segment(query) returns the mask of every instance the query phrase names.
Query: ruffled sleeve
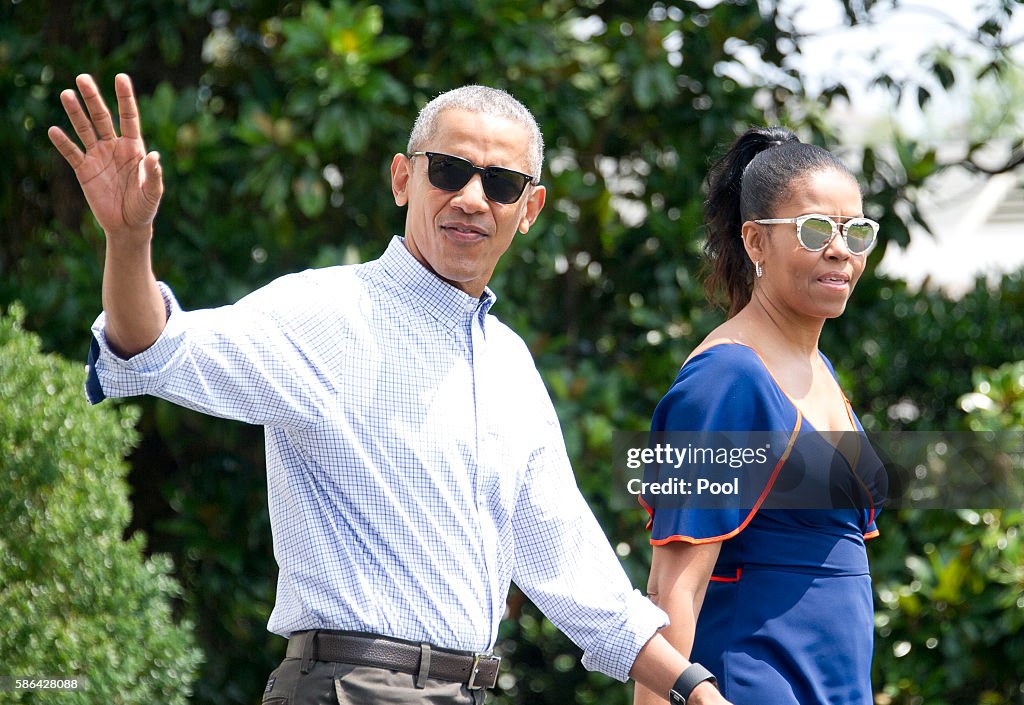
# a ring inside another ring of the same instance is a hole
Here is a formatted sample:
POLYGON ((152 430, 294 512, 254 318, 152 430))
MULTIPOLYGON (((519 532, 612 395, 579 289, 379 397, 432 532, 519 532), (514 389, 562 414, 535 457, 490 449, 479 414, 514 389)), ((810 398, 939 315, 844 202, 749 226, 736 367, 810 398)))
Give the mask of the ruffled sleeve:
POLYGON ((801 420, 795 408, 781 392, 752 348, 737 344, 720 344, 692 357, 681 369, 675 382, 654 411, 649 444, 654 461, 646 463, 641 501, 650 514, 651 544, 659 545, 673 541, 704 543, 722 541, 737 535, 751 521, 772 488, 800 430, 801 420))

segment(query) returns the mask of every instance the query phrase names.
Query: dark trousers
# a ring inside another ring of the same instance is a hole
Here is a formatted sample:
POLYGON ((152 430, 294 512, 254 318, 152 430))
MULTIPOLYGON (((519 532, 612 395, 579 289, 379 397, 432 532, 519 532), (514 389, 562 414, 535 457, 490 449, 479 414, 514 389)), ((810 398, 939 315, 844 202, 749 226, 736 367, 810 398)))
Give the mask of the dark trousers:
POLYGON ((485 690, 469 690, 463 684, 428 678, 423 688, 415 688, 415 676, 380 668, 322 661, 311 661, 308 673, 301 673, 301 658, 286 658, 269 678, 262 701, 263 705, 483 705, 485 690))

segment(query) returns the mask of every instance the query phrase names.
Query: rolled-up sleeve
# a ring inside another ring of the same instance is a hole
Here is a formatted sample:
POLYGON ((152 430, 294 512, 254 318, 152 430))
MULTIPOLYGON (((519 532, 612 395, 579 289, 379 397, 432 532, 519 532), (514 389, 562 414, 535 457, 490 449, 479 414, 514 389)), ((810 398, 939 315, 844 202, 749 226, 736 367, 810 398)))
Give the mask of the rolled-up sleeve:
POLYGON ((658 630, 668 624, 667 615, 632 586, 596 519, 578 489, 564 447, 560 431, 555 420, 547 444, 533 455, 515 515, 516 564, 513 579, 550 620, 583 650, 582 662, 585 668, 602 672, 620 681, 625 681, 640 650, 658 630))
POLYGON ((91 404, 96 404, 110 397, 124 397, 152 394, 159 389, 181 342, 180 305, 168 286, 161 282, 158 285, 167 311, 167 323, 161 335, 150 348, 130 358, 121 358, 110 348, 106 335, 106 313, 102 311, 92 325, 92 336, 87 367, 86 395, 91 404))
POLYGON ((164 330, 151 347, 129 358, 119 357, 110 347, 106 337, 106 314, 101 314, 93 324, 85 393, 92 404, 109 397, 152 395, 196 411, 255 424, 284 427, 305 427, 316 421, 331 390, 324 385, 324 360, 308 351, 306 335, 294 325, 308 314, 310 296, 299 297, 293 293, 302 274, 283 278, 230 306, 192 311, 182 310, 169 286, 159 283, 168 316, 164 330))

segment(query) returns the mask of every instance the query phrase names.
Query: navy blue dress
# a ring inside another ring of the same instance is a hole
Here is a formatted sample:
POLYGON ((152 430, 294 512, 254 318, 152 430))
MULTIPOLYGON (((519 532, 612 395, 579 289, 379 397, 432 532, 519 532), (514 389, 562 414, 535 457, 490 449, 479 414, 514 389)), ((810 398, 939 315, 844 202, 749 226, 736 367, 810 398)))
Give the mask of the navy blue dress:
MULTIPOLYGON (((686 504, 671 496, 646 494, 641 498, 651 515, 652 545, 681 541, 697 544, 721 541, 720 553, 698 620, 691 658, 715 672, 725 697, 739 705, 872 705, 871 668, 873 641, 873 597, 864 540, 876 536, 875 516, 886 490, 882 467, 861 433, 855 435, 851 453, 850 443, 838 444, 827 434, 818 434, 778 385, 756 352, 747 346, 729 343, 711 347, 688 361, 652 416, 652 437, 681 442, 678 432, 729 432, 732 443, 747 434, 751 446, 769 448, 762 464, 745 467, 739 478, 745 485, 738 495, 715 498, 715 504, 686 504)), ((738 475, 730 465, 704 463, 697 473, 728 481, 738 475)), ((665 481, 672 468, 649 466, 644 480, 665 481)), ((857 430, 863 427, 845 404, 857 430)))

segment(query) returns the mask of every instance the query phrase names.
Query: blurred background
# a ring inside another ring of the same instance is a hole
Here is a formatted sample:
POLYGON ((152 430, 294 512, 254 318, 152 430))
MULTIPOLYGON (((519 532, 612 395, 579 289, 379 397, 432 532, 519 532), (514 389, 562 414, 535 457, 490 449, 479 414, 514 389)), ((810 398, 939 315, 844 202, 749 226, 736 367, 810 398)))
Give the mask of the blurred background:
MULTIPOLYGON (((1018 431, 1024 427, 1024 72, 1024 5, 1012 0, 701 0, 675 2, 456 0, 361 2, 3 0, 0 11, 0 155, 0 461, 0 676, 82 676, 88 687, 62 694, 0 690, 0 702, 257 704, 286 643, 265 631, 277 580, 267 515, 262 429, 208 418, 147 398, 86 408, 82 392, 89 327, 99 311, 104 242, 71 172, 46 140, 48 125, 68 126, 57 96, 83 71, 95 75, 112 107, 114 73, 129 72, 139 97, 146 146, 161 151, 166 190, 155 229, 155 268, 188 309, 226 304, 287 271, 376 258, 403 225, 388 186, 388 164, 404 146, 417 109, 440 91, 472 81, 508 89, 534 111, 545 135, 548 206, 528 236, 516 239, 490 284, 500 298, 493 312, 527 340, 559 411, 577 479, 636 586, 645 586, 650 556, 642 509, 619 510, 611 468, 612 433, 646 429, 652 411, 690 349, 724 317, 703 299, 700 278, 702 184, 709 162, 749 125, 782 124, 838 153, 862 180, 867 214, 882 223, 881 241, 845 315, 826 326, 821 343, 866 428, 873 431, 1018 431)), ((899 509, 881 515, 881 537, 869 544, 876 588, 875 700, 879 705, 1024 703, 1024 510, 967 507, 955 510, 899 509)), ((629 703, 632 687, 583 670, 575 648, 513 586, 497 649, 507 657, 491 703, 629 703)))

